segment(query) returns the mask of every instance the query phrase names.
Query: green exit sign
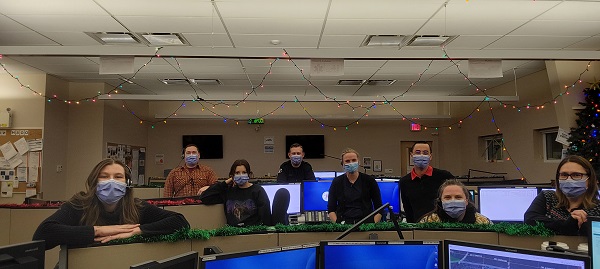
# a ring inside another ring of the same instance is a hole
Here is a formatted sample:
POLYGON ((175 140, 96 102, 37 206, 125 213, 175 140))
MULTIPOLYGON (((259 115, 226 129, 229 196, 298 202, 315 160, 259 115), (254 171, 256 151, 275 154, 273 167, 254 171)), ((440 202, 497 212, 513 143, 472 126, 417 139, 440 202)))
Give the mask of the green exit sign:
POLYGON ((262 118, 256 118, 254 119, 250 119, 248 120, 248 124, 264 124, 264 119, 262 118))

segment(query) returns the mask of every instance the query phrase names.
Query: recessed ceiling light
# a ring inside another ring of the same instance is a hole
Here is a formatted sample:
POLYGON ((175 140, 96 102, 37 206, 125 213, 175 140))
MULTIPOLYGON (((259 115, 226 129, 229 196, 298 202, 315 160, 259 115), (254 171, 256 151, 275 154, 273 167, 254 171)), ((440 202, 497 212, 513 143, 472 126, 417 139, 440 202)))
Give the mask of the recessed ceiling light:
POLYGON ((396 82, 396 80, 369 80, 364 84, 368 85, 373 86, 389 86, 396 82))
POLYGON ((180 46, 190 44, 185 39, 182 34, 178 33, 137 33, 141 36, 151 45, 162 46, 180 46))
POLYGON ((429 35, 417 35, 419 36, 414 36, 407 44, 406 46, 441 46, 446 45, 459 36, 451 36, 429 35))
POLYGON ((168 85, 222 85, 221 81, 217 79, 197 79, 189 78, 191 79, 179 78, 175 78, 171 79, 161 79, 160 81, 165 84, 168 85))
POLYGON ((369 47, 374 46, 399 46, 404 43, 406 36, 402 35, 370 35, 365 38, 365 39, 361 45, 361 46, 365 46, 369 47))
POLYGON ((114 45, 135 44, 141 44, 137 37, 130 33, 120 32, 85 32, 86 34, 94 39, 100 43, 106 45, 114 45))

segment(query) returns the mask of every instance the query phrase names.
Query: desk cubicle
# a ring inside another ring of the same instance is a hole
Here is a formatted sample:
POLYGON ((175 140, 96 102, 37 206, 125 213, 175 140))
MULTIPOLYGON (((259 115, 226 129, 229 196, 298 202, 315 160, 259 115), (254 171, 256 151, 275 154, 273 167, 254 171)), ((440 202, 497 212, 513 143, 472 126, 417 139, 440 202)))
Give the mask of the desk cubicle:
POLYGON ((215 205, 192 205, 170 206, 164 206, 163 208, 167 210, 176 212, 180 213, 185 216, 189 223, 192 229, 200 229, 207 230, 219 228, 225 226, 227 222, 224 212, 224 204, 217 204, 215 205))
POLYGON ((149 187, 145 188, 135 187, 133 189, 134 197, 142 199, 146 199, 161 198, 163 197, 163 188, 153 188, 149 187))

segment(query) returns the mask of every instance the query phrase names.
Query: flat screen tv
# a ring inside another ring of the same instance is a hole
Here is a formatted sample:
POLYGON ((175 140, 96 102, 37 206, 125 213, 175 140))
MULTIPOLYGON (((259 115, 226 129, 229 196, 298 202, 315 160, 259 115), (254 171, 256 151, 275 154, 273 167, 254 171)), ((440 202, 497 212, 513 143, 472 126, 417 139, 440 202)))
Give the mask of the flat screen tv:
POLYGON ((182 135, 182 149, 189 144, 193 144, 197 146, 200 153, 200 159, 223 159, 223 135, 182 135))
POLYGON ((273 208, 273 201, 276 193, 279 189, 284 188, 288 190, 290 194, 290 201, 287 212, 288 214, 292 214, 301 213, 301 183, 292 183, 288 184, 260 184, 266 192, 269 198, 271 208, 273 208))
POLYGON ((0 246, 0 268, 3 269, 7 268, 16 269, 44 269, 45 257, 45 241, 33 241, 10 245, 0 246))
POLYGON ((477 191, 478 197, 478 205, 481 214, 487 217, 492 221, 496 223, 501 222, 512 222, 519 223, 524 221, 524 214, 531 204, 537 195, 538 191, 537 187, 523 187, 501 186, 494 187, 490 186, 480 186, 477 191))
POLYGON ((331 186, 331 181, 305 181, 302 183, 303 187, 303 211, 326 211, 327 207, 329 191, 329 187, 331 186))
POLYGON ((550 251, 541 251, 500 246, 449 240, 444 240, 443 244, 444 268, 449 269, 476 268, 545 268, 568 269, 590 269, 590 258, 586 256, 562 253, 550 251))
POLYGON ((324 135, 286 135, 286 144, 285 157, 289 159, 288 154, 290 146, 295 143, 299 143, 302 147, 305 154, 305 159, 320 159, 325 158, 325 152, 324 135))
POLYGON ((317 245, 304 245, 298 246, 279 247, 268 249, 235 253, 201 256, 199 269, 279 269, 283 268, 288 269, 317 269, 317 245))
POLYGON ((346 269, 362 269, 366 268, 383 269, 411 268, 428 269, 435 269, 442 268, 438 265, 440 258, 440 245, 439 241, 401 241, 397 242, 385 241, 321 241, 320 246, 320 268, 325 269, 343 268, 346 269))

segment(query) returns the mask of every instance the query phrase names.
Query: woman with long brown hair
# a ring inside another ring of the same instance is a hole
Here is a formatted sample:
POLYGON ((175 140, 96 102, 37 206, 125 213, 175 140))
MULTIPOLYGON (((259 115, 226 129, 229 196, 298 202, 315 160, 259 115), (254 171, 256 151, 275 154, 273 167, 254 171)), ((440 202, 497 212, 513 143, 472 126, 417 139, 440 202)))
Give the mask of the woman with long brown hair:
POLYGON ((61 244, 77 246, 84 246, 96 242, 104 243, 116 239, 121 239, 140 234, 147 235, 169 234, 183 228, 188 228, 189 224, 183 215, 156 207, 134 197, 132 189, 128 187, 131 177, 130 171, 122 162, 111 159, 105 159, 96 165, 89 175, 86 182, 86 190, 76 194, 56 212, 41 223, 33 236, 33 240, 46 240, 46 250, 61 244))
POLYGON ((584 158, 580 156, 569 156, 561 161, 557 168, 556 177, 556 190, 543 191, 536 197, 524 215, 525 223, 533 225, 537 222, 543 223, 547 228, 551 229, 560 234, 569 235, 587 235, 587 225, 583 224, 587 222, 587 216, 600 216, 600 202, 598 198, 598 185, 595 171, 591 164, 584 158))

